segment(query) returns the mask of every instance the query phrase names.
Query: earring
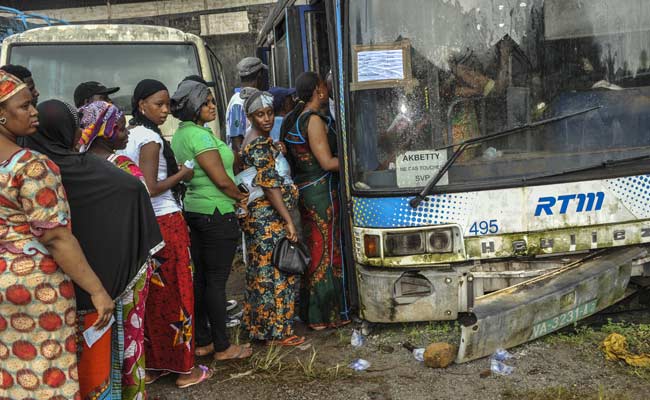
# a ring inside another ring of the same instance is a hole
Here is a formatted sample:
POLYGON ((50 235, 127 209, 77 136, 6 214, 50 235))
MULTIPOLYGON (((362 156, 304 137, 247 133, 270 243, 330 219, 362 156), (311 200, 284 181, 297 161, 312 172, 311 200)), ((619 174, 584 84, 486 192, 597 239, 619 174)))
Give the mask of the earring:
POLYGON ((142 115, 145 115, 145 112, 143 108, 141 111, 140 111, 142 115))
POLYGON ((0 125, 5 125, 7 121, 6 118, 7 117, 1 117, 0 120, 0 125))

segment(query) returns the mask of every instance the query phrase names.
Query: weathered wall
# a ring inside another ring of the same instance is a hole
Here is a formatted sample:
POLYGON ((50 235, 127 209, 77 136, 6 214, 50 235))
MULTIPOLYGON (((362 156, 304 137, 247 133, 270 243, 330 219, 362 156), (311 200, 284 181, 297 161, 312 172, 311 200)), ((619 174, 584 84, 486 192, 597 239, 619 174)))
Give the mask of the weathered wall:
POLYGON ((132 23, 167 26, 202 36, 223 64, 227 88, 230 92, 239 84, 235 66, 242 57, 255 55, 255 41, 257 34, 271 10, 275 5, 276 0, 159 0, 155 1, 137 0, 111 0, 109 6, 107 0, 57 0, 37 1, 0 1, 0 5, 5 5, 21 9, 22 11, 37 10, 38 13, 66 20, 72 23, 132 23))

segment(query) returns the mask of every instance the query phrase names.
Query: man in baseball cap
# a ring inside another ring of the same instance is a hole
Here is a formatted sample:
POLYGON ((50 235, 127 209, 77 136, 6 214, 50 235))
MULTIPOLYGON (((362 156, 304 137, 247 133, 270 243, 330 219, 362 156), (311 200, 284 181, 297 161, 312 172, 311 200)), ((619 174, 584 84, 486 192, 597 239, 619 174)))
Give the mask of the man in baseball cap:
POLYGON ((268 68, 258 57, 246 57, 237 64, 237 70, 241 81, 240 92, 235 93, 231 98, 228 105, 226 113, 226 133, 227 139, 233 150, 236 154, 239 153, 241 143, 248 127, 248 122, 245 114, 243 110, 244 99, 239 94, 253 89, 264 90, 268 89, 268 76, 267 72, 268 68))
POLYGON ((112 102, 108 96, 117 92, 121 88, 115 87, 108 88, 100 83, 95 81, 88 81, 90 82, 85 82, 78 85, 74 92, 74 101, 77 108, 81 107, 86 104, 96 101, 101 101, 112 102))

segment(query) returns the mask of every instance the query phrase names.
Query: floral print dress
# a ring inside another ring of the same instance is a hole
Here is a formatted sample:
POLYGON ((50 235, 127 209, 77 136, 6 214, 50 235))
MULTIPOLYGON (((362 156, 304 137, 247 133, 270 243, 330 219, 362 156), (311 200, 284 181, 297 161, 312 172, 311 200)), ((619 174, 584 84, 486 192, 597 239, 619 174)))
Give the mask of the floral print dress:
MULTIPOLYGON (((286 235, 284 220, 264 195, 248 205, 248 214, 242 222, 242 228, 245 234, 249 261, 246 273, 246 298, 244 304, 243 326, 247 329, 251 338, 261 340, 279 340, 293 335, 293 322, 295 311, 296 276, 281 273, 272 263, 273 250, 281 238, 286 235)), ((275 159, 278 153, 269 137, 260 136, 246 145, 242 152, 242 160, 246 168, 254 167, 258 170, 253 184, 265 188, 281 188, 284 203, 290 211, 297 206, 298 191, 293 184, 284 184, 283 179, 275 169, 275 159)))
POLYGON ((0 398, 25 399, 80 399, 77 367, 76 320, 76 309, 73 283, 57 265, 47 250, 37 239, 45 230, 69 225, 69 209, 57 166, 44 155, 26 150, 22 150, 0 165, 0 398))
POLYGON ((339 187, 338 174, 323 170, 311 149, 307 134, 307 125, 311 115, 318 115, 328 123, 328 141, 331 151, 336 155, 336 135, 330 120, 308 110, 299 117, 299 132, 290 132, 285 140, 290 157, 294 160, 294 180, 300 191, 299 205, 306 244, 311 253, 311 262, 305 274, 300 294, 300 316, 311 328, 318 329, 341 326, 349 322, 341 247, 340 209, 338 193, 339 187))
MULTIPOLYGON (((145 360, 144 343, 145 339, 144 328, 145 305, 149 289, 149 282, 156 264, 151 257, 147 262, 148 266, 141 274, 134 287, 125 293, 122 303, 119 307, 121 312, 119 313, 123 328, 122 337, 119 344, 121 356, 116 362, 121 363, 121 390, 122 400, 140 400, 146 398, 145 377, 146 364, 145 360)), ((112 154, 107 159, 117 167, 137 178, 146 186, 143 174, 138 166, 129 158, 123 155, 112 154)))

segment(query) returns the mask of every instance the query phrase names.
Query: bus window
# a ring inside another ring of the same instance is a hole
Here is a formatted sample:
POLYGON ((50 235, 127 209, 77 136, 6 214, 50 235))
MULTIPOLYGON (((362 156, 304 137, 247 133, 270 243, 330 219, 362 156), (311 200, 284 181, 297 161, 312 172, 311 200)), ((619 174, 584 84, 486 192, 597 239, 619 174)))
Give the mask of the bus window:
POLYGON ((287 87, 291 87, 290 62, 286 28, 284 19, 275 28, 274 34, 275 36, 275 41, 273 57, 274 65, 274 81, 276 86, 287 87))
POLYGON ((21 44, 10 47, 9 63, 27 66, 32 72, 42 99, 57 99, 72 103, 74 90, 78 84, 87 81, 99 81, 108 87, 119 86, 121 90, 111 97, 115 104, 123 110, 130 113, 132 92, 139 81, 148 78, 160 80, 173 92, 183 77, 200 73, 197 53, 195 47, 191 44, 161 43, 148 43, 110 44, 99 43, 87 44, 41 44, 37 45, 21 44), (101 53, 101 57, 93 56, 101 53))
POLYGON ((214 89, 216 94, 217 108, 220 132, 225 132, 225 113, 229 99, 225 87, 223 69, 221 63, 212 50, 208 48, 211 68, 214 83, 215 83, 214 89))

